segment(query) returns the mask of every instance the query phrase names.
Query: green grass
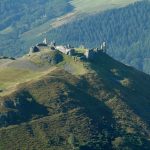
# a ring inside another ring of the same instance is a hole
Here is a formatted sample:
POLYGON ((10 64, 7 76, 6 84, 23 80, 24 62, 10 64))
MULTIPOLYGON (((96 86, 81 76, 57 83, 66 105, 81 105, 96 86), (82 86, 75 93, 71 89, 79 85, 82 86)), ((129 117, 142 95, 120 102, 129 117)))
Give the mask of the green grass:
POLYGON ((83 75, 87 73, 88 71, 85 67, 83 62, 77 59, 75 55, 75 57, 71 57, 66 55, 64 55, 64 61, 62 63, 58 64, 59 67, 63 69, 65 68, 65 70, 75 75, 83 75))
POLYGON ((10 67, 8 67, 0 68, 0 88, 5 90, 3 91, 5 92, 0 93, 0 95, 5 95, 3 94, 8 93, 16 88, 16 86, 22 83, 33 80, 37 80, 41 77, 49 73, 55 69, 57 67, 64 69, 75 75, 82 75, 86 73, 87 71, 85 67, 84 66, 83 62, 82 62, 78 60, 75 61, 74 58, 63 54, 57 51, 53 52, 48 48, 43 48, 42 47, 41 52, 30 54, 30 56, 26 55, 18 60, 12 62, 12 67, 10 62, 10 67), (62 55, 63 61, 57 64, 52 64, 46 60, 41 59, 44 57, 50 57, 51 59, 55 59, 56 55, 59 55, 57 54, 62 55), (18 63, 23 65, 25 59, 28 62, 30 62, 35 65, 35 69, 30 68, 29 69, 27 65, 25 69, 22 67, 17 67, 18 65, 17 66, 18 63))
POLYGON ((11 82, 12 83, 20 82, 18 81, 23 80, 28 76, 28 77, 32 74, 33 74, 31 71, 18 69, 7 68, 5 69, 6 68, 0 70, 0 80, 1 84, 6 85, 4 86, 9 85, 7 84, 11 82))
POLYGON ((85 54, 84 53, 86 52, 87 48, 85 48, 81 46, 81 47, 75 49, 77 52, 85 54))
MULTIPOLYGON (((0 139, 0 149, 6 149, 12 145, 11 149, 18 149, 20 145, 22 149, 51 149, 49 150, 57 149, 68 150, 72 149, 72 146, 76 148, 87 143, 92 139, 92 135, 98 135, 94 130, 99 127, 94 123, 98 117, 101 126, 98 130, 101 132, 107 130, 103 125, 102 116, 105 114, 111 121, 111 113, 106 107, 103 103, 99 102, 93 97, 92 97, 87 93, 79 89, 77 86, 80 80, 74 76, 60 69, 58 69, 45 76, 41 80, 37 81, 31 81, 26 84, 22 85, 24 89, 28 91, 36 101, 38 103, 46 107, 48 111, 48 115, 41 118, 35 120, 31 118, 32 120, 27 123, 24 123, 18 126, 10 126, 7 128, 1 128, 0 131, 0 139), (75 141, 70 143, 70 137, 75 137, 75 141), (97 115, 94 111, 98 112, 101 115, 97 115)), ((25 99, 29 98, 29 95, 25 95, 22 98, 23 93, 20 89, 19 94, 13 94, 9 95, 15 99, 25 99)), ((34 114, 31 115, 34 116, 34 114)))
POLYGON ((71 4, 75 7, 75 11, 77 11, 79 13, 89 13, 103 11, 109 9, 122 7, 135 2, 139 0, 125 0, 127 1, 121 0, 96 0, 90 1, 92 0, 74 0, 70 2, 72 3, 71 4))
POLYGON ((13 30, 14 29, 10 26, 6 28, 5 29, 0 31, 0 34, 4 35, 7 34, 11 33, 13 30))
MULTIPOLYGON (((0 88, 5 89, 8 93, 9 89, 11 91, 13 87, 13 91, 15 87, 20 84, 26 82, 30 80, 33 80, 39 78, 42 74, 39 72, 33 72, 30 70, 19 69, 7 68, 3 68, 5 69, 0 69, 0 88)), ((0 93, 3 94, 4 94, 4 92, 0 93)))
POLYGON ((17 86, 23 83, 25 83, 31 81, 38 80, 43 76, 44 76, 54 70, 55 70, 55 67, 51 67, 47 69, 42 71, 38 70, 40 71, 35 71, 20 69, 15 69, 11 68, 1 69, 0 72, 0 88, 4 90, 1 94, 0 92, 0 96, 3 96, 8 94, 16 90, 17 90, 17 86))
POLYGON ((29 56, 27 55, 23 57, 18 60, 12 62, 12 65, 10 62, 10 66, 6 66, 2 68, 0 68, 0 88, 5 90, 3 91, 5 92, 0 93, 2 95, 8 92, 13 90, 14 91, 18 84, 24 83, 31 80, 37 80, 44 75, 45 75, 52 71, 55 67, 47 62, 43 62, 41 58, 42 55, 47 55, 51 57, 55 57, 55 52, 50 52, 50 50, 45 49, 47 50, 42 49, 43 52, 32 54, 29 56), (25 70, 22 66, 18 67, 18 63, 23 65, 24 67, 24 60, 28 61, 26 62, 31 62, 36 68, 35 70, 31 68, 28 68, 28 66, 26 66, 25 70), (41 69, 44 68, 45 66, 45 69, 41 69))

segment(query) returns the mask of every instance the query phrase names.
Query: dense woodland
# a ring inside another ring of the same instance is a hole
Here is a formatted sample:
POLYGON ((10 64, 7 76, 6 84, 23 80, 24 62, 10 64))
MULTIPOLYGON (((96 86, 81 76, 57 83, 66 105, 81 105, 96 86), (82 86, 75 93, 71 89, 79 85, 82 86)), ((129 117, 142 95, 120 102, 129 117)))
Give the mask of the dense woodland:
POLYGON ((2 0, 4 1, 0 1, 0 17, 1 21, 0 24, 0 28, 1 30, 9 26, 10 25, 13 27, 20 27, 20 28, 19 32, 23 32, 25 30, 29 29, 38 25, 41 24, 47 20, 60 16, 71 10, 71 6, 67 3, 68 0, 45 0, 25 0, 27 1, 21 0, 17 1, 9 0, 2 0), (23 28, 22 26, 23 24, 23 28))
POLYGON ((72 10, 72 6, 67 2, 70 0, 21 0, 17 1, 11 0, 2 0, 4 1, 0 1, 0 50, 0 54, 5 55, 11 55, 16 56, 23 53, 24 49, 22 45, 23 44, 20 40, 20 35, 25 32, 42 24, 49 20, 53 19, 62 15, 72 10))

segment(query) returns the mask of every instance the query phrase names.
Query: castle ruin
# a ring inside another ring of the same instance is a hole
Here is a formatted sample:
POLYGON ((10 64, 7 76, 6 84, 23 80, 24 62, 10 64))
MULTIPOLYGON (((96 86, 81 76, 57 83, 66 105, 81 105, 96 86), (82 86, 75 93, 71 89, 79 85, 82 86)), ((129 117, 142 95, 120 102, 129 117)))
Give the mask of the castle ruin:
MULTIPOLYGON (((40 52, 43 47, 46 48, 48 48, 53 51, 57 50, 67 55, 71 56, 75 56, 76 54, 76 50, 68 44, 67 46, 60 45, 56 45, 56 41, 55 43, 54 41, 49 43, 47 39, 48 38, 45 38, 42 43, 35 44, 37 45, 32 47, 31 46, 29 54, 33 53, 40 52)), ((97 54, 103 52, 101 53, 106 53, 107 51, 107 46, 106 42, 103 42, 100 46, 100 48, 87 49, 85 53, 83 54, 82 58, 85 57, 85 59, 89 59, 91 60, 95 58, 97 54)))

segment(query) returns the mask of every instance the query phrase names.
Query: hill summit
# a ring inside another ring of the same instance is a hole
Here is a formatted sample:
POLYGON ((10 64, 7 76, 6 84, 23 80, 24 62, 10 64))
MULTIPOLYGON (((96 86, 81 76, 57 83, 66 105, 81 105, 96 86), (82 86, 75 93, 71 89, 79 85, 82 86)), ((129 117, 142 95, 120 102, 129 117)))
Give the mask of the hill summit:
POLYGON ((125 65, 111 58, 105 51, 105 43, 99 48, 89 50, 83 47, 78 48, 74 48, 70 46, 57 46, 54 42, 49 44, 45 41, 31 48, 29 53, 20 58, 13 59, 5 58, 0 59, 0 145, 0 149, 6 150, 11 148, 12 150, 19 149, 69 150, 72 149, 89 150, 112 149, 149 149, 150 130, 149 126, 150 116, 149 117, 150 96, 149 92, 150 88, 150 76, 138 71, 131 67, 125 65))

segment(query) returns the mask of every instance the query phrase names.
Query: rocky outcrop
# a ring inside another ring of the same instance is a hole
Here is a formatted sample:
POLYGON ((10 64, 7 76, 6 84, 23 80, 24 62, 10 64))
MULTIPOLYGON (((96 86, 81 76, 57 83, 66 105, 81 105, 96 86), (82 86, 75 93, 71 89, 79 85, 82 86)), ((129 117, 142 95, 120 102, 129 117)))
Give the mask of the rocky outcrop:
POLYGON ((50 53, 46 54, 46 53, 41 55, 41 58, 40 58, 43 63, 48 63, 54 65, 60 63, 63 59, 63 57, 59 52, 55 51, 53 52, 52 52, 49 54, 50 53))
POLYGON ((37 52, 39 52, 41 50, 36 46, 32 47, 31 46, 29 54, 37 52))

